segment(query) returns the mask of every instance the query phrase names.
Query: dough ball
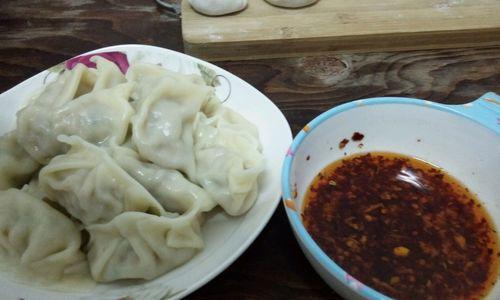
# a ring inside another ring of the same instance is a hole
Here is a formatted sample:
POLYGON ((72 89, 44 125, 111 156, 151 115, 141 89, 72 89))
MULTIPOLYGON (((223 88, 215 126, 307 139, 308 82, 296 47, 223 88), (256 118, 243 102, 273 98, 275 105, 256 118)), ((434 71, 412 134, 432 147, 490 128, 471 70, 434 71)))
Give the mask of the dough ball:
POLYGON ((228 14, 236 12, 243 10, 247 7, 248 0, 189 0, 190 5, 199 13, 211 16, 216 16, 228 14))

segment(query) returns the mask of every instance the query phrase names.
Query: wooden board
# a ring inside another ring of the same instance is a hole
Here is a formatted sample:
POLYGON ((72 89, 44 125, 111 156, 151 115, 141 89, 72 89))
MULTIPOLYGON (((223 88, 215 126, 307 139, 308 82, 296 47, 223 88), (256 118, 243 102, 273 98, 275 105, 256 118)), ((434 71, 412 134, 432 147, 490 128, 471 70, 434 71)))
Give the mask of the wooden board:
POLYGON ((314 5, 299 9, 287 9, 275 7, 262 0, 249 0, 249 5, 244 12, 218 17, 210 17, 196 13, 190 6, 187 0, 182 2, 182 31, 186 53, 208 60, 214 61, 311 55, 334 52, 363 52, 489 46, 500 45, 500 0, 321 0, 314 5))

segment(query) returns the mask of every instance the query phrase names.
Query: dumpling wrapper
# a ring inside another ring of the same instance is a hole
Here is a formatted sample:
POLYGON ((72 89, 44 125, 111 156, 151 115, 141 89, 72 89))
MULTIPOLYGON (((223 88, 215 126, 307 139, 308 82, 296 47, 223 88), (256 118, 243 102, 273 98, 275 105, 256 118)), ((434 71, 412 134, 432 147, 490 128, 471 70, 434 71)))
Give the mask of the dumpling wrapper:
POLYGON ((194 177, 195 167, 195 161, 193 149, 193 123, 197 114, 201 108, 210 98, 214 92, 213 88, 201 83, 195 77, 169 71, 157 66, 139 65, 132 65, 126 77, 135 82, 136 86, 133 96, 136 100, 136 114, 131 118, 132 128, 132 141, 142 158, 146 159, 162 167, 181 171, 190 179, 194 177), (156 80, 143 80, 152 77, 156 80), (157 83, 152 85, 153 81, 157 83))
POLYGON ((164 208, 168 211, 182 214, 191 209, 195 209, 203 212, 207 212, 214 208, 217 204, 204 189, 186 179, 179 171, 162 168, 152 163, 141 161, 139 155, 132 149, 125 147, 115 146, 110 149, 111 155, 122 168, 131 176, 146 188, 164 208))
POLYGON ((19 144, 35 159, 42 164, 47 164, 51 157, 64 152, 63 145, 56 140, 57 135, 54 131, 54 111, 75 98, 91 91, 96 79, 96 70, 86 68, 82 65, 78 65, 71 71, 65 71, 58 77, 56 81, 49 84, 38 97, 30 101, 26 107, 20 110, 17 114, 17 139, 19 144))
POLYGON ((40 189, 39 183, 38 176, 36 176, 31 179, 29 183, 25 184, 21 189, 21 191, 25 192, 30 195, 37 199, 43 199, 41 200, 47 199, 47 195, 40 189))
POLYGON ((75 224, 68 218, 41 200, 37 199, 25 192, 15 189, 11 189, 4 191, 0 191, 0 262, 16 266, 16 272, 34 274, 43 281, 58 281, 67 276, 88 276, 88 265, 84 254, 80 251, 81 243, 81 235, 75 224))
POLYGON ((136 211, 147 212, 158 215, 162 215, 166 213, 162 207, 145 188, 131 177, 102 149, 85 141, 77 136, 59 136, 60 141, 69 144, 71 148, 68 153, 54 157, 49 164, 42 169, 39 174, 39 187, 47 195, 49 199, 63 206, 71 215, 79 220, 85 225, 108 222, 121 213, 127 211, 136 211))
POLYGON ((30 179, 40 167, 40 164, 37 162, 18 144, 15 131, 3 135, 5 136, 0 137, 0 190, 6 190, 10 188, 18 188, 27 183, 30 179))
POLYGON ((66 104, 55 112, 53 130, 55 134, 73 135, 77 135, 89 142, 96 145, 119 144, 123 142, 127 134, 129 123, 134 111, 128 100, 133 87, 133 83, 122 83, 108 89, 104 89, 89 93, 78 98, 66 104))
POLYGON ((72 71, 65 71, 53 82, 48 85, 39 96, 35 98, 24 108, 17 113, 17 139, 19 144, 37 161, 41 164, 47 164, 51 158, 66 151, 67 147, 56 139, 59 134, 77 134, 89 141, 95 143, 107 142, 111 138, 116 139, 117 144, 123 142, 124 135, 123 130, 127 128, 132 111, 128 100, 132 84, 124 83, 126 79, 115 64, 101 57, 96 56, 91 59, 97 63, 97 69, 90 69, 79 63, 72 71))
POLYGON ((243 214, 251 208, 258 196, 258 178, 264 168, 264 159, 261 150, 257 128, 239 114, 228 108, 219 105, 209 117, 200 112, 195 125, 195 150, 197 170, 196 175, 196 180, 228 214, 235 216, 243 214))
POLYGON ((145 279, 149 280, 161 275, 191 259, 204 245, 200 232, 199 215, 194 210, 184 215, 172 218, 156 216, 139 212, 126 212, 119 215, 110 222, 105 224, 92 225, 87 228, 90 235, 90 239, 88 247, 88 256, 92 277, 99 282, 108 282, 121 279, 145 279))
POLYGON ((185 74, 173 71, 157 65, 146 63, 136 63, 131 65, 126 75, 127 82, 133 82, 135 85, 131 96, 135 104, 139 103, 142 100, 150 95, 161 83, 165 77, 170 77, 180 81, 186 80, 189 82, 197 85, 206 86, 206 84, 202 76, 195 74, 185 74))

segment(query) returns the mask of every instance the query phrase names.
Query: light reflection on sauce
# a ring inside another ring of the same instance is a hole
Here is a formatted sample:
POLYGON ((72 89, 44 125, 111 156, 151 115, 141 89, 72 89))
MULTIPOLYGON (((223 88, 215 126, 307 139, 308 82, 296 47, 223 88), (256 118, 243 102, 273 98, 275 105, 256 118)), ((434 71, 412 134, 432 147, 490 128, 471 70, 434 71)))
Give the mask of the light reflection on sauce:
POLYGON ((425 187, 420 181, 419 177, 414 174, 412 170, 405 168, 404 167, 396 177, 396 179, 406 182, 410 184, 419 189, 425 189, 425 187))

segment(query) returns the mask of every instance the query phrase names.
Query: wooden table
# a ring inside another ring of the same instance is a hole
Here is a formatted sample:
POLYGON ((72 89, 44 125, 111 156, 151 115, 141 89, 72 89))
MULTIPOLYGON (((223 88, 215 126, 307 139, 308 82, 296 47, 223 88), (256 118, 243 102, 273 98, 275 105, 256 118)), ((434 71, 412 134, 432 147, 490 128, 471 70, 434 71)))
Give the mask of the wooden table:
MULTIPOLYGON (((245 80, 265 94, 282 110, 290 124, 294 134, 306 123, 322 112, 336 105, 355 99, 379 96, 403 96, 421 98, 446 103, 464 103, 477 98, 487 91, 500 92, 500 48, 462 49, 389 53, 350 54, 315 57, 223 62, 216 64, 245 80)), ((180 18, 158 7, 152 0, 1 0, 0 5, 0 93, 41 71, 80 53, 105 46, 129 43, 150 44, 179 51, 183 51, 180 18)), ((304 257, 293 236, 281 204, 264 231, 243 255, 224 272, 189 297, 193 299, 341 299, 317 275, 304 257)))

